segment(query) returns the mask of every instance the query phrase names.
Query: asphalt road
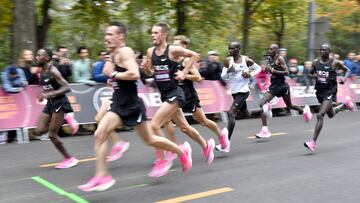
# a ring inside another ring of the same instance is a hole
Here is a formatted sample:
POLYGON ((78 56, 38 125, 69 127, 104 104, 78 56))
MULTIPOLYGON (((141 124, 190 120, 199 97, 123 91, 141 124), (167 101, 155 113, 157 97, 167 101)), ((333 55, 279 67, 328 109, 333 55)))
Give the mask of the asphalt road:
MULTIPOLYGON (((182 174, 180 165, 177 161, 168 175, 157 179, 151 179, 146 176, 151 168, 154 157, 154 150, 144 145, 135 132, 122 132, 118 134, 132 143, 130 148, 121 159, 110 164, 110 170, 117 183, 107 191, 86 193, 78 190, 77 186, 86 182, 94 174, 94 161, 84 161, 74 168, 62 170, 57 170, 52 167, 39 167, 42 165, 57 162, 62 158, 49 141, 34 141, 29 144, 9 144, 0 146, 0 202, 27 202, 31 203, 52 202, 76 202, 70 198, 74 194, 85 202, 124 202, 128 203, 139 202, 154 202, 172 199, 180 197, 191 202, 211 203, 216 202, 262 202, 271 203, 288 202, 292 203, 301 202, 327 202, 360 202, 360 163, 359 159, 360 151, 360 112, 341 112, 333 119, 326 118, 323 130, 319 138, 317 151, 313 153, 303 147, 304 140, 311 138, 317 116, 310 123, 305 124, 300 116, 292 117, 275 117, 269 123, 269 128, 274 135, 269 139, 264 140, 254 139, 253 135, 260 130, 260 119, 237 120, 232 142, 232 151, 227 154, 216 152, 216 159, 210 167, 206 166, 200 147, 190 140, 193 150, 193 169, 187 174, 182 174), (35 180, 40 178, 58 187, 66 195, 60 195, 61 191, 54 192, 35 180)), ((93 136, 77 136, 63 139, 68 151, 79 159, 88 159, 94 157, 93 146, 93 136)), ((205 137, 215 137, 209 130, 199 125, 193 125, 205 137)), ((177 128, 177 133, 179 141, 189 140, 186 136, 181 134, 177 128)), ((223 127, 223 123, 218 124, 223 127)))

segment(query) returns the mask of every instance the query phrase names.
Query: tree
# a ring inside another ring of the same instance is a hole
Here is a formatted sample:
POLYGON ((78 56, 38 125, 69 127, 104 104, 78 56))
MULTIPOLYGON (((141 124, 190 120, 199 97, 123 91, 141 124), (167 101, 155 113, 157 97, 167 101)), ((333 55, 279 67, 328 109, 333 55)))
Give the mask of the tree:
POLYGON ((43 48, 45 46, 47 37, 47 33, 51 22, 51 19, 49 14, 49 10, 51 6, 52 2, 52 0, 43 0, 42 4, 41 5, 41 10, 39 15, 38 13, 38 19, 39 19, 36 27, 37 45, 37 49, 43 48))
POLYGON ((19 57, 19 53, 24 49, 28 49, 34 51, 35 51, 36 47, 35 20, 35 6, 33 1, 13 0, 14 5, 13 16, 12 32, 11 49, 11 59, 13 63, 17 62, 17 58, 19 57))
POLYGON ((246 54, 248 50, 248 44, 250 31, 251 25, 251 18, 252 16, 257 10, 264 1, 265 0, 244 0, 243 7, 244 12, 243 13, 243 23, 242 27, 243 31, 243 52, 246 54))

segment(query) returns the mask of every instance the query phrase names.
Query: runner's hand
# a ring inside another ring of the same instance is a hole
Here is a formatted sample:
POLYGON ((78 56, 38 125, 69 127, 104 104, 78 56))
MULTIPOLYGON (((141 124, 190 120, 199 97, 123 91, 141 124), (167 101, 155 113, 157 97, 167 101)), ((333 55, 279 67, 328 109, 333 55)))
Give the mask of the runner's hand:
POLYGON ((185 79, 185 75, 182 71, 178 70, 175 74, 176 75, 175 79, 179 81, 181 81, 185 79))
POLYGON ((106 62, 105 62, 103 70, 103 74, 111 76, 110 75, 115 71, 115 67, 113 63, 108 61, 106 62))

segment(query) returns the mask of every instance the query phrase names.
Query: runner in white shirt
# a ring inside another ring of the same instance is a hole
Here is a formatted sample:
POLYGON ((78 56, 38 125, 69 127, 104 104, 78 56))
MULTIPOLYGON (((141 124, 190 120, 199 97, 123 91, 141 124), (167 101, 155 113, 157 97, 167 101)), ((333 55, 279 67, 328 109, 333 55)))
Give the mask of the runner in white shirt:
MULTIPOLYGON (((228 46, 229 57, 227 57, 224 63, 224 67, 222 71, 221 77, 226 80, 229 87, 234 100, 232 105, 228 113, 229 120, 228 124, 229 136, 229 141, 232 135, 235 124, 235 116, 239 112, 249 117, 250 113, 247 109, 246 99, 248 98, 250 91, 249 86, 250 78, 256 75, 261 71, 261 67, 257 64, 251 59, 246 56, 240 54, 241 44, 237 41, 232 41, 228 46)), ((219 151, 224 151, 219 144, 215 147, 219 151)))

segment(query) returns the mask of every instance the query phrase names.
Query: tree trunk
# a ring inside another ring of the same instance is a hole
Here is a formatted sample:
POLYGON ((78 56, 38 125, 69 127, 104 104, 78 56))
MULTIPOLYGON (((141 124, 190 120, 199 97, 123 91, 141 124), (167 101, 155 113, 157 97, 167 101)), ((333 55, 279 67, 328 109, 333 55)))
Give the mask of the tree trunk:
POLYGON ((34 1, 20 0, 13 0, 14 5, 13 16, 12 32, 11 51, 11 57, 12 63, 17 63, 17 60, 23 49, 27 49, 35 51, 36 47, 35 15, 35 8, 34 1))
POLYGON ((283 37, 285 33, 285 19, 283 10, 281 10, 280 13, 280 26, 279 30, 275 32, 276 37, 277 41, 277 44, 280 46, 278 47, 282 47, 282 43, 283 37))
POLYGON ((185 9, 185 1, 183 0, 177 0, 176 4, 177 18, 177 35, 186 35, 186 31, 185 24, 186 20, 185 9))
POLYGON ((242 53, 246 55, 248 47, 248 40, 250 25, 251 9, 250 11, 251 6, 251 2, 250 4, 249 0, 244 0, 244 8, 243 25, 243 32, 242 49, 242 53))
POLYGON ((52 3, 51 0, 44 0, 42 7, 41 13, 42 15, 42 20, 41 24, 39 24, 38 23, 36 33, 37 31, 37 49, 44 48, 44 47, 46 43, 46 38, 48 29, 51 22, 51 19, 48 12, 52 3))

